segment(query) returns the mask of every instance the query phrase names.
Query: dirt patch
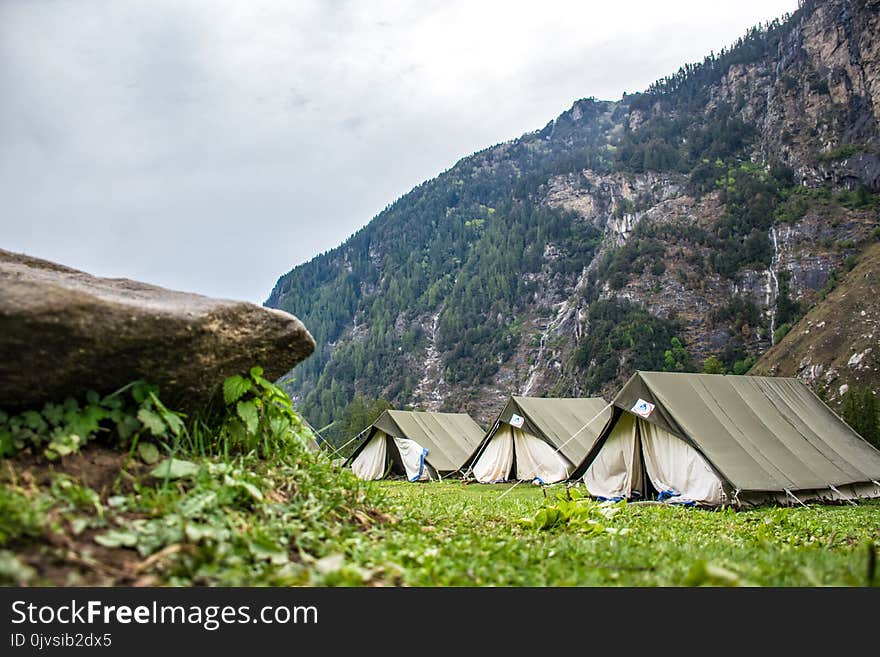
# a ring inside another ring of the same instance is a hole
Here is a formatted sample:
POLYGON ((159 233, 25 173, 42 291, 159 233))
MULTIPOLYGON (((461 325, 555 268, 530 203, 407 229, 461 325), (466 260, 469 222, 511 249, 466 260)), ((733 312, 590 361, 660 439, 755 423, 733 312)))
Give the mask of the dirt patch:
POLYGON ((10 546, 19 556, 23 562, 35 570, 40 584, 45 583, 61 586, 105 586, 136 585, 140 583, 140 557, 134 549, 108 548, 94 542, 94 538, 101 530, 87 530, 78 536, 74 535, 65 521, 62 532, 46 531, 38 542, 10 546))
POLYGON ((116 492, 130 492, 132 481, 149 468, 136 458, 132 458, 126 465, 128 453, 96 444, 92 444, 75 454, 63 457, 55 461, 49 461, 45 457, 26 451, 3 463, 3 467, 0 471, 0 482, 23 483, 31 483, 41 486, 48 485, 56 475, 63 474, 96 491, 103 501, 116 492))
MULTIPOLYGON (((18 540, 4 547, 11 550, 37 574, 32 584, 96 586, 155 584, 155 578, 143 575, 142 560, 136 550, 125 548, 109 548, 94 542, 95 535, 106 530, 89 528, 76 535, 67 515, 53 509, 48 515, 42 534, 35 539, 18 540)), ((128 454, 93 442, 78 453, 51 462, 41 455, 25 451, 12 459, 4 460, 0 466, 0 485, 6 483, 29 489, 47 489, 57 475, 65 475, 98 493, 104 504, 111 495, 131 492, 133 483, 144 476, 150 468, 135 457, 128 461, 128 454)), ((97 513, 81 508, 77 514, 81 517, 93 516, 97 513)))

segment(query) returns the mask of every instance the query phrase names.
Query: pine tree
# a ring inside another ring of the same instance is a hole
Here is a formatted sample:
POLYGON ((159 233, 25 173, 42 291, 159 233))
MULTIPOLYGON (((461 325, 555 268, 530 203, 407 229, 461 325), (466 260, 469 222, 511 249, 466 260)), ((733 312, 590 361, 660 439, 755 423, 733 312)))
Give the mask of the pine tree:
POLYGON ((880 406, 872 390, 867 387, 861 388, 853 387, 845 395, 843 405, 843 419, 859 434, 874 445, 880 448, 880 406))

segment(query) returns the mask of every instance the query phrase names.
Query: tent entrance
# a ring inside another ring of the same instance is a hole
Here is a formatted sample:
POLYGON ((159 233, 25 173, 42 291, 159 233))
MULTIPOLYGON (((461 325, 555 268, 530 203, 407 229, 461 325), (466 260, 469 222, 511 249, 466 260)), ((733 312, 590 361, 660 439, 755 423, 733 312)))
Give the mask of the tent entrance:
POLYGON ((405 438, 398 438, 381 431, 377 431, 358 456, 351 463, 352 470, 360 478, 366 480, 378 480, 394 475, 405 478, 410 481, 430 481, 439 479, 437 472, 425 459, 429 451, 416 442, 405 438))
POLYGON ((700 453, 689 444, 660 427, 628 413, 622 413, 593 462, 582 477, 589 493, 598 498, 615 500, 636 498, 666 500, 683 503, 690 502, 716 506, 722 502, 722 482, 700 453))
POLYGON ((573 470, 573 465, 548 443, 534 435, 504 422, 486 445, 484 450, 472 468, 476 480, 483 483, 494 483, 516 479, 526 481, 538 480, 543 483, 555 483, 567 479, 573 470))

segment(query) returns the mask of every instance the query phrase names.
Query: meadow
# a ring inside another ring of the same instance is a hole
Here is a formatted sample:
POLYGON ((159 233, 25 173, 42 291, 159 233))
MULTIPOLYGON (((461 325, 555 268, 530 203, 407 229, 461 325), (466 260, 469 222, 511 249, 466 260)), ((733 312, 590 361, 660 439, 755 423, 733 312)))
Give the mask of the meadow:
POLYGON ((401 583, 418 586, 688 586, 692 585, 743 586, 862 586, 878 583, 875 573, 875 543, 880 542, 880 503, 873 501, 851 506, 768 507, 746 511, 697 509, 643 504, 596 505, 587 500, 578 503, 591 508, 591 517, 582 526, 562 524, 550 529, 535 528, 533 520, 544 506, 557 507, 557 496, 566 497, 564 485, 543 488, 526 484, 488 485, 448 481, 436 483, 378 482, 371 484, 383 498, 382 509, 399 520, 395 523, 379 525, 352 540, 346 549, 350 559, 362 567, 388 569, 390 564, 398 564, 401 583))

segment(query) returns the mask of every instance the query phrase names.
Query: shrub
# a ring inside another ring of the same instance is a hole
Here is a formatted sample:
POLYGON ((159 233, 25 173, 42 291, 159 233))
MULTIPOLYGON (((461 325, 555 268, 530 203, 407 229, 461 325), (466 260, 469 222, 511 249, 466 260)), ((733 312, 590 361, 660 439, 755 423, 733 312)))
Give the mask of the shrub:
POLYGON ((880 448, 880 404, 871 389, 867 387, 851 387, 844 396, 842 413, 844 420, 859 434, 874 445, 880 448))

